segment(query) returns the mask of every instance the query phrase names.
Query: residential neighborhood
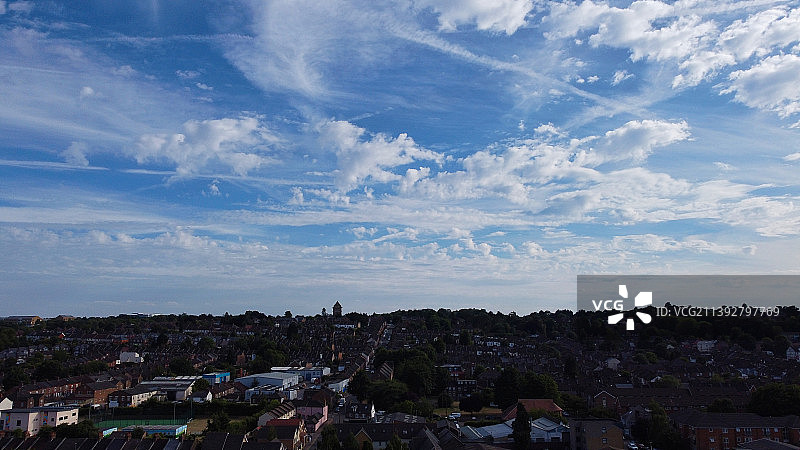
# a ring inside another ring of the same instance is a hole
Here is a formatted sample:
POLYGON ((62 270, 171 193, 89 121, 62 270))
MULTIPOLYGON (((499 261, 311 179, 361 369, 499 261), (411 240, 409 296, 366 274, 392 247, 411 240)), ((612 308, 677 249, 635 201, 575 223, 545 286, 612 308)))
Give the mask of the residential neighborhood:
POLYGON ((421 310, 369 315, 343 312, 344 304, 335 302, 332 315, 294 316, 289 310, 277 317, 251 311, 238 316, 123 316, 103 318, 51 318, 14 316, 1 321, 2 390, 0 394, 0 450, 80 448, 84 450, 152 448, 313 450, 352 449, 561 449, 586 450, 796 448, 800 443, 800 365, 796 356, 800 343, 800 314, 795 307, 784 308, 781 316, 751 320, 741 325, 664 319, 637 333, 608 327, 600 313, 542 312, 523 317, 479 310, 421 310))

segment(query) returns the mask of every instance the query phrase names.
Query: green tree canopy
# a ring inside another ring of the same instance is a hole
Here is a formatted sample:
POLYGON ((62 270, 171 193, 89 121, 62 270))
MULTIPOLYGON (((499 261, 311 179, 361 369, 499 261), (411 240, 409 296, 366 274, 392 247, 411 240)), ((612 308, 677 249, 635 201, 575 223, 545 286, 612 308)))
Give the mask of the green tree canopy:
POLYGON ((514 441, 513 448, 516 450, 527 450, 531 442, 530 432, 531 432, 530 418, 523 404, 518 402, 517 407, 516 417, 512 425, 512 437, 514 441))
POLYGON ((763 416, 775 416, 796 415, 800 414, 800 386, 792 384, 770 383, 756 389, 752 394, 748 408, 750 411, 763 416))

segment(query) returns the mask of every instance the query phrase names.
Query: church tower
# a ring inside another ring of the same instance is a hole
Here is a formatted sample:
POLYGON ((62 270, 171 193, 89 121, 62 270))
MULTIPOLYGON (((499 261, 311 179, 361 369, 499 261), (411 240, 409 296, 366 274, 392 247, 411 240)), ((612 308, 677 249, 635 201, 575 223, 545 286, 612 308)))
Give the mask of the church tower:
POLYGON ((342 316, 342 305, 341 305, 338 300, 333 306, 333 317, 336 318, 341 318, 342 316))

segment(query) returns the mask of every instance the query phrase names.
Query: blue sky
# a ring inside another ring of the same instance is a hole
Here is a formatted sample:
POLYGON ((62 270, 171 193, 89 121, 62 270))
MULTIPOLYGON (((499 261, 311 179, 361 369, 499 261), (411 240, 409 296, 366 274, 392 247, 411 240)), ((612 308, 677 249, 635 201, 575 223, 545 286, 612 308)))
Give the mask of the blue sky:
POLYGON ((297 1, 185 1, 77 2, 0 0, 0 300, 4 314, 235 313, 249 310, 314 314, 340 300, 347 310, 384 312, 402 308, 481 308, 522 313, 575 306, 576 274, 787 274, 800 272, 800 177, 800 9, 797 1, 726 1, 546 2, 529 0, 297 1))

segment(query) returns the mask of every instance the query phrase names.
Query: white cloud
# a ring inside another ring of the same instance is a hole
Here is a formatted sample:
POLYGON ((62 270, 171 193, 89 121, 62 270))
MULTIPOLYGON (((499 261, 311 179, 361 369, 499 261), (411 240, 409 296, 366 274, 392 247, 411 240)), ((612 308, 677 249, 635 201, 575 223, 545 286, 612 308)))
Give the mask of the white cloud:
POLYGON ((80 91, 80 99, 83 99, 94 96, 96 93, 94 89, 92 87, 88 86, 83 86, 80 91))
POLYGON ((296 186, 291 188, 291 192, 292 196, 288 202, 289 204, 296 205, 301 205, 305 202, 303 191, 301 187, 296 186))
POLYGON ((0 0, 0 14, 5 14, 7 9, 6 4, 7 3, 3 0, 0 0))
POLYGON ((446 31, 454 31, 461 25, 475 25, 477 29, 498 32, 503 32, 511 36, 521 27, 526 26, 526 17, 533 7, 532 0, 466 0, 458 2, 443 0, 417 0, 416 4, 421 8, 430 7, 437 13, 440 29, 446 31))
POLYGON ((61 157, 65 160, 66 163, 85 167, 89 165, 89 160, 85 157, 88 150, 88 145, 84 142, 72 142, 68 148, 61 153, 61 157))
POLYGON ((571 37, 586 29, 596 30, 589 38, 589 43, 595 47, 602 45, 627 48, 631 51, 631 59, 635 61, 645 59, 660 61, 690 56, 716 29, 713 22, 708 22, 696 15, 676 16, 675 6, 653 0, 635 1, 626 8, 618 8, 587 0, 578 5, 570 3, 557 3, 552 6, 550 15, 545 18, 543 22, 551 28, 545 35, 551 39, 571 37), (669 25, 663 26, 654 25, 655 21, 664 18, 674 18, 669 25))
POLYGON ((203 191, 203 194, 215 197, 217 197, 221 195, 221 191, 219 187, 219 180, 215 179, 207 186, 208 191, 203 191))
POLYGON ((182 79, 193 79, 198 77, 202 74, 198 71, 190 70, 177 70, 176 73, 177 76, 182 79))
MULTIPOLYGON (((617 129, 607 132, 600 144, 599 152, 593 152, 594 157, 598 156, 604 161, 632 160, 636 162, 642 162, 647 158, 654 148, 666 146, 689 138, 689 127, 685 121, 677 122, 669 122, 657 120, 644 120, 640 121, 631 121, 617 129)), ((589 157, 590 162, 595 158, 589 157)))
POLYGON ((738 70, 730 74, 728 87, 720 92, 724 94, 733 93, 735 100, 748 106, 761 109, 774 111, 784 118, 800 111, 800 56, 792 54, 770 56, 756 65, 746 70, 738 70))
POLYGON ((723 171, 730 171, 735 169, 736 168, 727 163, 717 161, 715 162, 714 163, 715 167, 723 171))
POLYGON ((366 237, 371 237, 377 232, 377 228, 373 227, 367 228, 363 226, 358 226, 360 227, 355 227, 350 229, 349 231, 352 232, 357 239, 363 239, 366 237))
POLYGON ((129 65, 124 65, 112 69, 111 72, 115 75, 126 77, 133 76, 137 74, 136 70, 129 65))
POLYGON ((224 54, 252 82, 265 91, 288 91, 317 99, 328 97, 336 93, 327 75, 341 65, 347 65, 341 69, 353 72, 385 59, 389 45, 386 39, 386 23, 377 3, 359 4, 334 0, 324 2, 289 0, 280 0, 266 3, 258 1, 248 2, 252 40, 231 42, 224 54))
POLYGON ((185 122, 182 127, 182 133, 168 134, 150 134, 141 136, 132 151, 133 155, 140 164, 150 161, 167 161, 175 165, 177 176, 187 176, 196 175, 209 170, 213 171, 215 165, 230 168, 236 175, 245 175, 249 172, 274 161, 266 153, 270 144, 276 142, 276 138, 253 117, 242 117, 237 119, 229 118, 198 121, 194 120, 185 122))
POLYGON ((27 14, 31 12, 34 7, 34 3, 30 1, 17 1, 15 2, 6 3, 6 8, 10 11, 27 14))
POLYGON ((791 162, 795 161, 800 160, 800 152, 796 152, 785 156, 782 158, 786 161, 791 162))
POLYGON ((740 61, 744 60, 753 55, 764 56, 772 52, 774 47, 784 47, 800 40, 800 9, 789 10, 786 6, 773 8, 753 14, 744 20, 736 20, 723 31, 719 38, 719 46, 731 53, 740 61))
MULTIPOLYGON (((413 139, 402 133, 395 138, 379 133, 365 140, 366 130, 345 121, 326 121, 317 125, 320 139, 324 146, 332 149, 337 157, 337 171, 335 179, 336 187, 346 193, 368 180, 375 182, 399 181, 402 177, 390 170, 396 167, 422 160, 440 162, 444 159, 440 154, 425 149, 416 144, 413 139)), ((413 177, 424 173, 410 169, 408 173, 413 177)))
MULTIPOLYGON (((724 92, 738 91, 735 80, 751 72, 762 72, 757 76, 764 76, 765 65, 775 64, 772 58, 779 58, 784 64, 788 63, 786 51, 800 40, 800 9, 783 6, 767 5, 767 9, 758 11, 744 19, 736 19, 720 31, 720 26, 726 19, 723 13, 736 5, 721 9, 707 8, 692 2, 679 2, 670 4, 657 0, 636 0, 626 7, 617 7, 588 0, 576 5, 570 2, 556 3, 550 9, 550 14, 542 20, 547 30, 544 35, 551 40, 573 37, 585 31, 590 34, 588 41, 594 47, 605 46, 628 49, 633 61, 644 60, 663 63, 677 72, 673 77, 671 87, 677 89, 694 86, 727 68, 746 61, 754 56, 760 60, 752 67, 729 74, 733 83, 724 92)), ((784 117, 797 109, 790 92, 785 91, 772 96, 742 94, 738 100, 752 107, 776 111, 784 117)), ((611 85, 616 85, 625 79, 625 73, 617 71, 611 85)), ((788 75, 795 67, 791 65, 781 72, 788 75)))
POLYGON ((550 134, 558 136, 563 134, 560 130, 551 123, 542 124, 535 129, 535 133, 540 134, 550 134))
POLYGON ((212 91, 214 88, 203 83, 199 83, 199 82, 195 84, 199 89, 208 91, 212 91))
POLYGON ((625 70, 617 70, 614 74, 612 79, 611 86, 615 86, 619 84, 623 81, 633 77, 634 75, 630 73, 625 70))

